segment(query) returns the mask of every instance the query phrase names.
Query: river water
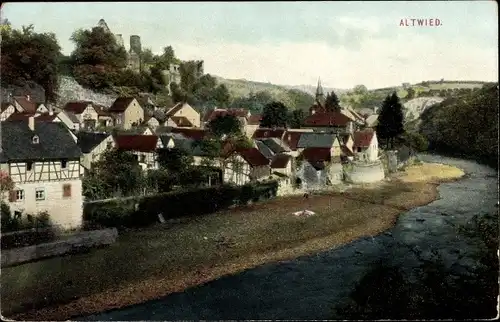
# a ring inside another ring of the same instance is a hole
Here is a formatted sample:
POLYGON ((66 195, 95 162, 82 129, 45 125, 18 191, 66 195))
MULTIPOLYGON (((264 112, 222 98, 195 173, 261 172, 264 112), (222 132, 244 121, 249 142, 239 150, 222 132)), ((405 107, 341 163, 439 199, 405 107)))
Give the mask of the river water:
POLYGON ((333 308, 347 298, 361 279, 380 258, 388 258, 410 273, 420 262, 413 253, 419 252, 421 257, 431 256, 431 250, 437 251, 449 266, 457 270, 466 270, 476 264, 471 255, 477 251, 477 246, 466 239, 457 237, 456 226, 464 224, 475 215, 482 216, 487 213, 497 212, 495 205, 498 200, 498 175, 496 171, 475 162, 433 155, 420 155, 422 161, 443 163, 456 166, 466 171, 466 177, 456 182, 441 184, 439 188, 440 198, 428 205, 416 208, 401 215, 393 228, 373 238, 362 238, 344 246, 314 255, 301 257, 290 261, 263 265, 235 275, 229 276, 153 301, 86 317, 80 320, 195 320, 248 319, 332 319, 333 308))

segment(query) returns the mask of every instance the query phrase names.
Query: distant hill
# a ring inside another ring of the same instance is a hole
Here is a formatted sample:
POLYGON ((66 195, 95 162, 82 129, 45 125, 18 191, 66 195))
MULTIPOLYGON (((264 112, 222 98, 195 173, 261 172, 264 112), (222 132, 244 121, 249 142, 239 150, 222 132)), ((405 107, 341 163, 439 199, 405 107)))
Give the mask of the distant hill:
POLYGON ((273 99, 281 102, 293 109, 306 109, 314 102, 314 96, 305 91, 294 88, 268 83, 253 81, 242 79, 228 79, 218 76, 214 76, 217 80, 218 83, 223 84, 227 87, 230 94, 233 98, 246 97, 250 95, 251 93, 264 92, 268 93, 273 99))
MULTIPOLYGON (((299 90, 314 96, 316 92, 317 85, 292 85, 294 86, 286 85, 281 85, 286 88, 291 89, 299 90)), ((323 90, 325 94, 330 92, 333 91, 338 95, 344 94, 351 90, 349 89, 344 89, 336 88, 324 87, 323 85, 323 90)))

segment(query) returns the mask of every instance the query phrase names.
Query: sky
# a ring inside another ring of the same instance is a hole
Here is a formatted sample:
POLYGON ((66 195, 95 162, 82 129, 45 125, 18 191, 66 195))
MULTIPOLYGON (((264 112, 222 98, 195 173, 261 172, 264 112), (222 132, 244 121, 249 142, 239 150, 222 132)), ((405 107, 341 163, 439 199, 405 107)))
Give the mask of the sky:
POLYGON ((150 48, 156 53, 161 53, 163 47, 171 45, 181 60, 204 59, 206 73, 232 79, 243 79, 287 85, 315 85, 319 77, 325 87, 350 88, 360 84, 373 88, 399 85, 404 82, 415 83, 425 80, 469 80, 498 81, 498 7, 495 1, 481 1, 321 2, 294 2, 105 2, 87 2, 55 3, 45 2, 3 3, 0 16, 9 20, 14 28, 33 24, 36 32, 54 32, 65 54, 70 54, 75 46, 69 39, 73 31, 80 28, 90 29, 103 17, 113 33, 122 34, 128 50, 130 35, 140 35, 143 48, 150 48), (428 26, 412 26, 412 19, 427 19, 428 26), (429 19, 434 19, 433 26, 429 26, 429 19), (408 26, 404 26, 406 18, 408 26))

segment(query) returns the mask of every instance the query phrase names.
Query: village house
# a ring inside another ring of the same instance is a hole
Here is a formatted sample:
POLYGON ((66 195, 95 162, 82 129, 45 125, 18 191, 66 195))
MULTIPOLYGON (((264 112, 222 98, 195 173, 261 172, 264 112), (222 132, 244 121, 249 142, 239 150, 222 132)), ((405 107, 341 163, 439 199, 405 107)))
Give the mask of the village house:
POLYGON ((230 183, 238 185, 243 185, 249 182, 268 178, 271 174, 270 162, 255 148, 247 148, 245 149, 236 149, 230 154, 226 160, 223 173, 223 181, 226 183, 230 183))
POLYGON ((149 111, 146 114, 144 122, 148 127, 154 130, 160 126, 165 126, 167 122, 167 117, 163 112, 159 110, 154 110, 156 111, 149 111))
POLYGON ((156 157, 156 150, 163 147, 162 141, 160 139, 157 135, 149 135, 127 134, 121 134, 113 137, 115 142, 115 147, 120 150, 129 151, 133 153, 136 157, 143 170, 158 169, 158 163, 156 157))
POLYGON ((325 185, 338 184, 342 182, 343 178, 343 169, 340 156, 332 155, 332 149, 328 148, 321 148, 311 147, 303 150, 298 159, 299 166, 297 170, 297 175, 302 181, 303 186, 307 189, 308 188, 316 189, 324 186, 325 185))
POLYGON ((0 122, 2 122, 6 120, 13 114, 16 112, 16 109, 13 104, 7 102, 3 102, 1 103, 0 116, 0 122))
POLYGON ((38 112, 39 113, 44 113, 48 112, 48 108, 43 103, 39 103, 35 102, 32 100, 30 95, 27 95, 23 96, 17 96, 13 97, 13 103, 17 113, 30 113, 34 114, 38 112))
POLYGON ((124 129, 129 129, 133 127, 142 123, 145 119, 144 110, 136 99, 132 97, 118 97, 107 111, 108 113, 113 115, 113 118, 115 123, 114 125, 122 127, 124 129))
POLYGON ((190 128, 194 127, 193 123, 191 123, 187 117, 183 116, 172 116, 168 117, 165 123, 165 126, 174 127, 183 127, 190 128))
POLYGON ((258 128, 253 134, 252 138, 256 140, 262 139, 273 138, 282 139, 286 131, 286 129, 282 128, 258 128))
POLYGON ((98 122, 98 114, 91 101, 73 101, 65 104, 63 110, 74 114, 78 121, 80 125, 80 129, 95 129, 98 122))
POLYGON ((358 131, 354 133, 354 142, 353 147, 354 153, 357 159, 364 161, 374 161, 378 160, 378 142, 376 132, 370 129, 367 129, 362 131, 358 131))
POLYGON ((71 130, 75 131, 79 131, 81 129, 81 125, 79 120, 76 115, 72 112, 62 110, 64 111, 59 112, 57 116, 57 118, 71 130))
POLYGON ((97 121, 97 125, 100 127, 112 127, 115 122, 114 118, 114 114, 108 112, 104 106, 96 104, 93 104, 94 108, 98 116, 97 121))
POLYGON ((300 152, 307 148, 327 148, 331 150, 331 156, 341 156, 341 144, 337 135, 332 133, 303 133, 300 137, 297 146, 297 150, 300 152))
POLYGON ((81 164, 84 168, 87 171, 91 170, 93 162, 99 161, 104 151, 115 147, 115 143, 113 138, 111 134, 106 133, 102 133, 88 132, 81 131, 76 134, 77 138, 77 143, 81 150, 83 154, 81 158, 81 164))
POLYGON ((35 215, 44 211, 48 212, 52 224, 67 228, 76 228, 82 225, 83 198, 82 193, 82 183, 83 169, 80 165, 80 158, 82 153, 68 129, 60 123, 52 122, 35 122, 35 117, 31 117, 26 121, 8 121, 2 123, 1 132, 0 170, 7 172, 16 186, 9 193, 8 200, 11 211, 16 213, 31 214, 35 215))
POLYGON ((245 127, 245 134, 248 138, 252 138, 255 132, 259 127, 260 126, 260 122, 262 119, 262 115, 260 114, 253 114, 248 117, 246 126, 245 127))
POLYGON ((189 104, 185 103, 180 102, 182 103, 178 103, 171 108, 167 110, 166 114, 167 118, 176 117, 184 117, 191 123, 193 127, 200 128, 201 123, 200 114, 193 108, 192 108, 189 104))
POLYGON ((316 113, 307 117, 304 121, 304 128, 312 129, 316 132, 335 133, 339 134, 346 133, 353 133, 355 130, 355 122, 345 115, 339 112, 326 112, 324 113, 316 113))

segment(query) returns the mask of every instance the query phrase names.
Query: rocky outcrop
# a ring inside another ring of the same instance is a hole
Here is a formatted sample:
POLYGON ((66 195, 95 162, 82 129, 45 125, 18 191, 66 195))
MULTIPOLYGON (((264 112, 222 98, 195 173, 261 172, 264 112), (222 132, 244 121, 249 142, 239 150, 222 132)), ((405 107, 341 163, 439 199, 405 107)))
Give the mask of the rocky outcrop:
POLYGON ((438 103, 442 102, 445 98, 437 97, 420 97, 410 100, 403 104, 403 111, 405 115, 405 120, 412 121, 418 119, 423 112, 429 107, 438 103))
POLYGON ((67 102, 71 101, 80 100, 91 101, 97 104, 102 105, 107 107, 111 106, 117 97, 117 95, 109 95, 95 92, 89 89, 84 88, 75 80, 71 77, 65 76, 61 76, 59 80, 59 87, 57 93, 59 96, 57 104, 59 106, 64 106, 67 102))

